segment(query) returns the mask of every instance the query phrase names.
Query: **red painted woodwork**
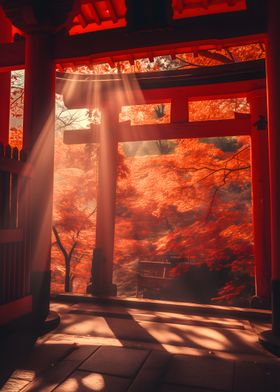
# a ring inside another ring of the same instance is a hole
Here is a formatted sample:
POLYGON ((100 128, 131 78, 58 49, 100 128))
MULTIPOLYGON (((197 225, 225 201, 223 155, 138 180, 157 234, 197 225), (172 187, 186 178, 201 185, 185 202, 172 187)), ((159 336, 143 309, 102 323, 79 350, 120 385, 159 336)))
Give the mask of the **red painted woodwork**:
POLYGON ((26 62, 25 85, 24 124, 23 146, 26 151, 28 151, 29 161, 33 168, 32 189, 32 215, 33 219, 32 226, 32 246, 34 253, 32 258, 33 268, 37 271, 44 271, 49 270, 50 263, 49 254, 51 236, 52 206, 52 195, 54 144, 54 113, 55 91, 55 70, 54 65, 50 58, 51 43, 48 34, 27 35, 26 39, 26 62))
MULTIPOLYGON (((57 34, 54 44, 54 50, 53 57, 57 63, 67 66, 70 64, 101 63, 121 61, 127 60, 131 61, 138 58, 151 58, 162 55, 172 55, 206 49, 234 46, 245 44, 263 42, 265 38, 266 27, 259 21, 251 21, 245 16, 242 22, 239 17, 227 24, 225 13, 222 18, 214 21, 212 25, 206 31, 200 21, 192 30, 190 20, 182 27, 173 26, 171 30, 156 31, 147 37, 142 32, 138 33, 128 34, 125 29, 118 29, 114 30, 114 40, 111 39, 111 31, 102 31, 72 36, 57 34), (240 31, 236 27, 240 27, 240 31)), ((194 18, 195 21, 199 18, 194 18)))
POLYGON ((49 309, 50 283, 50 260, 52 213, 53 175, 54 156, 55 84, 55 66, 51 58, 52 44, 51 35, 47 32, 31 34, 26 34, 26 55, 24 118, 24 125, 23 146, 28 153, 29 161, 32 166, 32 179, 29 196, 31 205, 30 220, 31 252, 30 256, 31 270, 31 289, 34 314, 39 323, 46 319, 49 309))
POLYGON ((244 0, 211 0, 172 0, 173 7, 174 11, 174 19, 179 19, 212 14, 230 12, 246 10, 246 1, 244 0))
MULTIPOLYGON (((69 33, 71 35, 87 33, 89 32, 117 28, 126 26, 126 13, 127 9, 125 0, 80 0, 79 12, 74 18, 69 33)), ((246 0, 212 0, 211 2, 207 0, 172 0, 173 12, 173 18, 178 19, 215 14, 245 10, 246 10, 246 0)))
POLYGON ((30 249, 29 212, 29 184, 30 166, 24 162, 17 161, 20 159, 25 160, 24 153, 19 154, 16 148, 12 150, 9 145, 4 149, 0 147, 0 252, 0 303, 4 304, 25 296, 30 293, 30 259, 29 255, 30 249), (29 170, 24 170, 26 165, 29 170))
POLYGON ((4 160, 0 160, 0 171, 7 171, 14 174, 21 174, 25 176, 26 177, 31 177, 32 175, 32 168, 31 164, 27 162, 23 162, 8 158, 4 160))
MULTIPOLYGON (((195 138, 201 138, 231 136, 246 135, 250 134, 250 118, 242 118, 244 119, 193 122, 189 123, 185 122, 166 124, 138 125, 131 126, 129 122, 121 123, 114 127, 115 137, 118 142, 124 142, 166 139, 195 138)), ((64 132, 64 144, 82 144, 86 143, 99 142, 99 136, 100 126, 97 125, 91 129, 73 130, 68 130, 64 132)))
POLYGON ((280 60, 280 54, 279 50, 280 40, 280 26, 278 17, 280 10, 280 4, 277 0, 272 0, 270 8, 268 44, 267 47, 267 76, 268 98, 269 124, 269 149, 270 171, 270 181, 271 217, 271 236, 272 266, 272 278, 280 281, 280 243, 279 239, 280 227, 280 180, 280 162, 279 158, 280 146, 280 112, 279 108, 280 96, 280 80, 279 76, 280 60))
POLYGON ((26 41, 22 40, 21 41, 17 41, 12 43, 5 44, 1 44, 0 47, 0 75, 2 74, 1 73, 16 69, 23 69, 25 65, 25 59, 24 55, 25 47, 25 42, 26 41))
POLYGON ((115 136, 115 126, 118 120, 119 112, 112 100, 111 104, 102 107, 101 112, 102 120, 100 128, 99 175, 97 205, 96 228, 96 250, 94 254, 93 266, 94 270, 93 293, 101 295, 115 295, 116 293, 112 283, 113 264, 114 242, 115 212, 116 185, 117 165, 117 140, 115 136))
POLYGON ((125 0, 81 0, 78 14, 74 17, 72 26, 69 30, 69 34, 72 35, 86 33, 93 31, 97 31, 101 30, 117 28, 126 26, 126 22, 125 18, 126 10, 125 0))
POLYGON ((251 149, 252 171, 252 185, 253 207, 254 239, 254 247, 256 290, 256 295, 262 299, 270 298, 271 278, 271 265, 270 242, 270 233, 269 180, 268 157, 268 135, 267 126, 264 130, 259 130, 257 124, 259 120, 259 116, 263 116, 267 119, 266 100, 266 94, 265 90, 255 90, 248 95, 248 99, 250 104, 251 118, 251 149))
POLYGON ((2 305, 0 305, 0 325, 4 325, 15 320, 32 312, 32 297, 30 296, 26 296, 24 297, 16 300, 6 304, 2 305))
MULTIPOLYGON (((0 74, 0 92, 1 90, 0 97, 0 143, 8 144, 9 140, 9 124, 10 102, 10 82, 11 84, 10 72, 4 72, 0 74)), ((0 7, 0 44, 7 43, 11 42, 12 38, 12 25, 3 12, 0 7)))
POLYGON ((0 244, 3 243, 7 243, 22 242, 23 240, 23 230, 21 229, 8 229, 4 230, 0 229, 0 244))
MULTIPOLYGON (((145 58, 152 58, 158 56, 170 55, 174 57, 178 54, 211 49, 263 42, 265 38, 264 34, 248 35, 236 38, 203 40, 190 42, 186 40, 184 42, 141 48, 135 48, 128 39, 128 34, 116 31, 116 35, 120 35, 119 39, 116 37, 117 44, 112 44, 112 40, 108 37, 101 38, 96 41, 95 33, 90 33, 83 35, 66 37, 58 34, 54 42, 54 50, 52 54, 52 59, 56 62, 59 69, 63 69, 63 67, 77 65, 89 65, 109 62, 113 67, 117 61, 128 61, 132 64, 136 59, 145 58)), ((25 41, 22 39, 9 44, 0 46, 0 72, 15 69, 22 69, 25 65, 25 59, 24 55, 25 49, 25 41)))

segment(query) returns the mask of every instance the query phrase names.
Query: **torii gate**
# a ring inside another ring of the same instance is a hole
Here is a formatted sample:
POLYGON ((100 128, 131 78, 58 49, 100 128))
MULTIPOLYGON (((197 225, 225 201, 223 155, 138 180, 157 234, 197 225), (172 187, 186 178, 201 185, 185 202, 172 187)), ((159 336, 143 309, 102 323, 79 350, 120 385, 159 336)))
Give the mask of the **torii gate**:
POLYGON ((136 76, 128 75, 107 75, 89 78, 89 76, 60 74, 57 79, 57 91, 62 93, 66 107, 73 109, 98 106, 101 111, 102 123, 89 129, 64 131, 64 141, 67 145, 100 142, 100 157, 97 211, 96 248, 93 264, 93 294, 112 295, 116 293, 112 280, 116 184, 117 146, 118 142, 140 141, 161 139, 196 138, 250 135, 252 143, 252 175, 255 267, 256 277, 256 294, 259 304, 269 302, 271 274, 270 266, 269 201, 267 126, 259 122, 260 117, 266 119, 266 98, 264 74, 264 64, 263 60, 245 63, 217 66, 207 71, 198 69, 179 71, 140 74, 136 76), (251 109, 251 115, 229 120, 188 122, 188 101, 223 98, 248 97, 251 109), (128 123, 119 123, 118 118, 122 105, 128 105, 171 102, 171 124, 136 125, 132 126, 128 123), (75 88, 63 88, 66 84, 74 84, 75 88), (98 90, 98 97, 94 92, 98 90), (120 104, 118 98, 122 96, 120 104))

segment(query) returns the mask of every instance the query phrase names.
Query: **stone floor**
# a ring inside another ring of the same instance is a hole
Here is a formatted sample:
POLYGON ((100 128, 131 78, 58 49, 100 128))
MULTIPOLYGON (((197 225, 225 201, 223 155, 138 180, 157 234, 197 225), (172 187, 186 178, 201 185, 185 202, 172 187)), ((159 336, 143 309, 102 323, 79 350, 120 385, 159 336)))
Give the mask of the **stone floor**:
POLYGON ((258 332, 269 327, 265 320, 265 313, 262 321, 255 321, 247 311, 231 311, 225 308, 224 314, 202 307, 200 312, 186 306, 185 312, 181 312, 175 307, 164 312, 164 305, 156 310, 146 310, 137 308, 137 304, 130 303, 130 307, 84 303, 72 303, 54 302, 51 308, 61 314, 61 324, 56 330, 40 338, 31 352, 19 364, 0 391, 13 392, 19 391, 62 392, 91 391, 114 392, 243 392, 280 392, 280 359, 265 351, 258 343, 258 332))

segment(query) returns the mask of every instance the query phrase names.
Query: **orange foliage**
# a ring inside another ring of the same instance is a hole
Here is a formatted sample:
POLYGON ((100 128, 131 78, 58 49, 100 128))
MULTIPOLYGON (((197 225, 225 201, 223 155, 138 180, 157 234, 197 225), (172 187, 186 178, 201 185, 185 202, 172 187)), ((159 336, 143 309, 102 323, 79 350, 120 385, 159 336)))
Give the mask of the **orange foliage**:
MULTIPOLYGON (((170 253, 179 255, 198 267, 205 263, 210 270, 230 269, 233 298, 223 293, 230 283, 226 283, 224 288, 216 295, 215 300, 231 302, 238 297, 238 287, 244 286, 243 292, 252 290, 252 278, 254 273, 253 262, 250 179, 250 148, 246 137, 198 140, 186 139, 173 142, 175 146, 172 154, 127 157, 126 161, 132 175, 119 183, 119 197, 117 203, 115 263, 124 264, 134 259, 153 260, 166 257, 170 253), (242 286, 245 281, 251 283, 242 286)), ((188 271, 190 263, 186 263, 177 268, 178 275, 188 271)))

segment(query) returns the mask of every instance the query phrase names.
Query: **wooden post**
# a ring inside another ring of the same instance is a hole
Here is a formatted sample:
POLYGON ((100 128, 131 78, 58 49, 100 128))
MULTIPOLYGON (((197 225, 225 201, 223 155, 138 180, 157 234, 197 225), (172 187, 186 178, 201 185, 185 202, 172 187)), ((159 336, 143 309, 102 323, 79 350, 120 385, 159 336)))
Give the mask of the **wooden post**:
POLYGON ((270 185, 271 215, 271 246, 272 268, 272 335, 278 338, 279 348, 280 350, 280 201, 280 132, 280 112, 279 108, 280 100, 280 78, 279 74, 280 62, 280 25, 279 21, 280 3, 278 0, 270 0, 268 3, 268 32, 267 55, 267 78, 268 100, 268 117, 269 135, 268 133, 269 145, 270 185))
POLYGON ((51 59, 52 42, 50 33, 44 32, 26 33, 26 62, 25 85, 24 118, 24 130, 23 147, 28 154, 28 158, 33 168, 30 193, 31 209, 30 213, 31 217, 30 227, 31 233, 31 289, 33 300, 33 307, 36 321, 41 322, 46 318, 49 310, 50 282, 50 260, 52 213, 53 175, 54 155, 55 93, 55 65, 51 59))
POLYGON ((116 135, 117 131, 119 110, 115 109, 111 110, 110 106, 103 105, 101 113, 100 140, 99 167, 98 189, 97 210, 96 237, 96 247, 93 259, 93 282, 92 293, 96 295, 116 295, 116 287, 112 282, 114 243, 115 215, 116 184, 117 168, 118 144, 116 135))
POLYGON ((253 218, 254 230, 254 248, 255 270, 255 275, 256 297, 253 298, 252 305, 259 306, 267 306, 270 302, 271 272, 270 235, 270 218, 269 179, 268 156, 268 138, 267 125, 266 92, 264 88, 263 90, 252 91, 248 96, 251 112, 251 151, 252 173, 253 218))
MULTIPOLYGON (((4 145, 8 144, 9 140, 9 131, 10 109, 10 94, 11 72, 0 72, 0 143, 3 143, 4 145)), ((12 25, 10 21, 6 17, 2 9, 0 7, 0 44, 7 43, 12 41, 12 25)))

